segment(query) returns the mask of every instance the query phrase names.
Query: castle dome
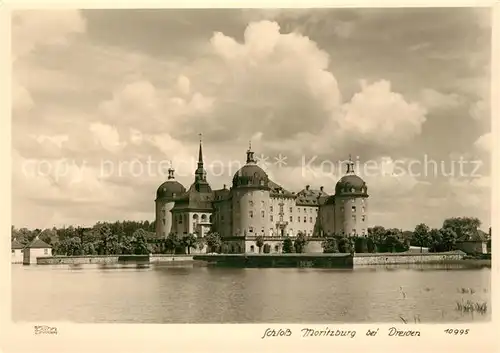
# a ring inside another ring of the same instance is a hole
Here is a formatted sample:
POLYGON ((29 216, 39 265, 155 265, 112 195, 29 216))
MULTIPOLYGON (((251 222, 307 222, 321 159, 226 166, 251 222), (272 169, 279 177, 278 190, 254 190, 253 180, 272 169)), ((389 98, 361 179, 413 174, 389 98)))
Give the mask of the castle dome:
POLYGON ((169 172, 168 180, 161 184, 157 190, 156 195, 157 199, 178 197, 185 193, 186 191, 185 187, 182 184, 175 180, 174 175, 174 170, 170 167, 169 172))
POLYGON ((367 189, 366 182, 360 177, 354 174, 354 170, 353 166, 354 164, 350 158, 347 167, 347 172, 337 183, 335 189, 335 195, 350 195, 354 194, 359 195, 367 195, 367 189))
POLYGON ((244 187, 269 188, 269 178, 266 172, 262 168, 257 165, 255 160, 253 156, 254 152, 253 153, 250 147, 247 153, 247 160, 245 165, 240 169, 236 172, 233 178, 233 188, 244 187))

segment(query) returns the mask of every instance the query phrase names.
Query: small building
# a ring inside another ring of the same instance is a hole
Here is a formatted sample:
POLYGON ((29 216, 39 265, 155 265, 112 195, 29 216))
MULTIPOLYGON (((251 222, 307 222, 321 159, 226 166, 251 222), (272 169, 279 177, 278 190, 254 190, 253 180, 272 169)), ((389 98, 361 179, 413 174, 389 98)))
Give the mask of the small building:
POLYGON ((11 243, 11 263, 14 264, 22 264, 23 262, 23 253, 24 245, 19 242, 15 239, 13 239, 11 243))
POLYGON ((36 236, 34 240, 27 246, 25 248, 23 254, 23 265, 36 264, 37 262, 37 257, 45 257, 52 256, 52 247, 37 236, 36 236))
POLYGON ((480 230, 475 231, 470 234, 467 234, 458 239, 456 243, 457 250, 461 250, 467 254, 487 254, 487 234, 480 230))

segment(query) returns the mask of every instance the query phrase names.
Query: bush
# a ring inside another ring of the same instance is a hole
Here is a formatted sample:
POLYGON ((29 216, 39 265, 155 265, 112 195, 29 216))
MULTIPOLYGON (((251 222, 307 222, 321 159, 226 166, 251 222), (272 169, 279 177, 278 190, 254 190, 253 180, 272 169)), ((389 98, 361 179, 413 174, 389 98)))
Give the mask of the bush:
POLYGON ((359 237, 355 238, 355 252, 360 253, 367 253, 368 251, 368 242, 366 237, 359 237))
POLYGON ((323 252, 326 253, 338 253, 339 251, 337 241, 335 238, 327 238, 322 242, 323 252))

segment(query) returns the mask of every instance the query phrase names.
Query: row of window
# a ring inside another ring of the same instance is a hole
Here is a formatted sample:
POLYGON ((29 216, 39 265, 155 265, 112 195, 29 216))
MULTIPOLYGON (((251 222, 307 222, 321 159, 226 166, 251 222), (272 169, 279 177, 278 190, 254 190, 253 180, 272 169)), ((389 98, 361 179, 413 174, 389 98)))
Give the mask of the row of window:
MULTIPOLYGON (((249 206, 252 207, 254 206, 254 202, 251 200, 249 200, 249 206)), ((270 206, 270 213, 273 213, 274 211, 274 207, 272 206, 270 206)), ((264 208, 265 208, 265 202, 263 201, 261 201, 261 207, 264 208)), ((283 209, 284 210, 282 205, 280 205, 280 213, 283 213, 283 209)), ((289 212, 292 213, 293 213, 293 207, 289 207, 289 212)), ((301 208, 299 207, 297 207, 297 212, 299 213, 301 212, 301 208)), ((309 213, 313 213, 313 208, 309 208, 309 213)), ((303 208, 303 212, 306 213, 307 213, 307 208, 303 208)), ((316 207, 316 212, 318 212, 318 210, 316 207)))
MULTIPOLYGON (((352 206, 351 209, 352 212, 356 212, 356 206, 352 206)), ((365 212, 365 208, 363 205, 361 209, 363 213, 365 212)), ((341 207, 341 212, 344 212, 344 207, 341 207)))
MULTIPOLYGON (((253 211, 249 211, 249 217, 253 219, 254 215, 253 211)), ((263 211, 261 211, 261 217, 264 218, 265 218, 265 212, 263 211)), ((274 216, 272 215, 270 215, 270 221, 273 222, 274 220, 274 216)), ((303 218, 303 222, 306 223, 307 223, 307 218, 305 215, 303 218)), ((289 221, 292 222, 293 222, 293 216, 289 216, 289 221)), ((313 217, 309 217, 309 222, 312 223, 313 223, 313 217)), ((297 222, 301 222, 301 216, 297 217, 297 222)), ((280 217, 281 222, 282 221, 282 217, 280 217)), ((221 220, 223 220, 223 217, 221 217, 221 220)))
MULTIPOLYGON (((304 230, 300 231, 300 230, 297 232, 301 232, 305 235, 312 235, 312 231, 309 230, 309 231, 304 230)), ((254 227, 250 226, 248 229, 249 234, 250 233, 254 233, 254 227)), ((273 232, 277 229, 273 228, 269 228, 270 233, 275 233, 273 232)), ((291 227, 289 230, 289 234, 291 234, 293 233, 293 229, 291 227)), ((261 228, 261 233, 265 233, 265 229, 263 228, 261 228)), ((239 233, 239 228, 238 231, 239 233)))

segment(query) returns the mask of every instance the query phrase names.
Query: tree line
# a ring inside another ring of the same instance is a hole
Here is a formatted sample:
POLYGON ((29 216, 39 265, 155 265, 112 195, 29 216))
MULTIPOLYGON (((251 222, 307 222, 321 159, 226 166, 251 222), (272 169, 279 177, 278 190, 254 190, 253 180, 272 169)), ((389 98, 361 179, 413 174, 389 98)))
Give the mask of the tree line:
MULTIPOLYGON (((219 233, 211 231, 202 238, 192 233, 181 236, 171 232, 166 238, 158 239, 155 235, 155 223, 147 221, 140 222, 132 221, 118 221, 113 223, 99 222, 92 227, 88 228, 70 226, 59 228, 30 230, 26 228, 17 229, 12 225, 11 232, 11 239, 15 239, 26 246, 38 235, 40 239, 52 246, 54 255, 108 255, 162 253, 181 254, 190 254, 193 249, 206 249, 207 253, 224 251, 224 243, 219 233)), ((417 225, 413 231, 403 231, 399 229, 376 226, 368 229, 368 235, 364 237, 349 237, 341 234, 325 237, 322 243, 323 252, 328 253, 398 252, 407 251, 411 245, 423 248, 428 248, 430 252, 438 252, 455 250, 457 241, 465 237, 472 236, 477 233, 481 223, 477 218, 464 217, 446 219, 440 229, 433 229, 422 223, 417 225)), ((304 233, 298 233, 295 238, 285 237, 282 241, 282 253, 301 253, 305 251, 308 240, 304 233)), ((261 236, 256 236, 255 241, 260 253, 267 253, 271 252, 270 245, 265 243, 265 238, 261 236)), ((488 244, 491 248, 491 228, 488 234, 488 244)))

